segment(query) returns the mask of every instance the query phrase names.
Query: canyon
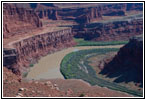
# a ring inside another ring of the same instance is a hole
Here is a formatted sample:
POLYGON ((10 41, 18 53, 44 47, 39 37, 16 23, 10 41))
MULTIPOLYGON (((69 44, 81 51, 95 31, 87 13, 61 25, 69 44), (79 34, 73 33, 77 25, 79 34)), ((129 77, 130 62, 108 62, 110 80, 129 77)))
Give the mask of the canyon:
POLYGON ((3 24, 4 28, 3 26, 3 31, 4 35, 3 33, 4 38, 8 38, 17 34, 24 34, 26 30, 27 31, 32 30, 32 29, 41 27, 42 25, 41 20, 40 22, 39 18, 33 10, 29 9, 20 8, 16 8, 15 6, 8 4, 4 4, 3 7, 4 11, 3 9, 3 22, 4 22, 3 24))
POLYGON ((131 39, 130 40, 128 44, 127 44, 121 48, 120 49, 116 56, 114 57, 110 60, 109 59, 105 60, 104 66, 100 73, 101 74, 106 75, 108 77, 112 78, 116 77, 117 78, 113 81, 118 83, 123 82, 127 83, 132 81, 138 85, 138 83, 140 87, 143 87, 143 40, 142 36, 138 36, 140 37, 135 37, 131 39), (138 74, 135 74, 136 73, 138 74))
POLYGON ((143 32, 143 19, 139 17, 132 19, 131 17, 129 18, 115 19, 113 20, 100 22, 88 24, 83 27, 81 30, 81 28, 77 29, 78 33, 76 36, 76 37, 80 38, 84 38, 86 40, 101 41, 105 41, 122 40, 129 40, 129 38, 133 36, 142 34, 143 32))
MULTIPOLYGON (((30 63, 34 64, 35 60, 36 61, 42 56, 44 56, 48 54, 48 53, 52 53, 59 50, 75 45, 75 43, 72 39, 73 33, 72 35, 71 29, 66 29, 59 31, 55 32, 47 33, 33 36, 25 39, 21 39, 21 41, 16 41, 12 44, 11 45, 16 49, 8 50, 12 52, 8 53, 7 52, 5 49, 4 52, 6 52, 5 55, 10 55, 10 56, 14 54, 15 56, 15 60, 14 58, 13 64, 11 62, 9 66, 8 64, 7 66, 11 68, 12 70, 15 69, 14 72, 14 74, 16 69, 18 72, 15 73, 21 73, 19 70, 21 70, 22 67, 19 66, 28 67, 30 63), (11 65, 15 65, 13 66, 11 66, 11 65)), ((7 56, 4 56, 4 60, 8 59, 7 58, 7 56)), ((10 61, 12 61, 12 59, 10 59, 10 61)), ((6 62, 9 62, 9 59, 8 61, 6 62)), ((5 66, 5 61, 4 64, 5 66)))
POLYGON ((30 68, 29 72, 26 77, 26 79, 30 80, 35 79, 33 80, 48 79, 55 79, 59 78, 64 79, 63 75, 60 72, 60 66, 61 62, 63 59, 63 57, 69 53, 74 52, 81 50, 92 49, 107 48, 119 48, 123 46, 121 45, 116 45, 114 46, 94 46, 90 47, 92 46, 75 47, 71 47, 57 52, 53 54, 51 54, 41 58, 36 65, 35 63, 34 66, 35 67, 30 68), (42 66, 43 64, 43 68, 42 66))
POLYGON ((49 29, 44 31, 43 28, 40 33, 36 32, 32 35, 31 35, 33 31, 34 30, 38 27, 42 28, 42 26, 38 23, 42 23, 41 22, 36 14, 30 10, 25 10, 21 8, 10 7, 13 5, 4 4, 4 26, 8 24, 11 26, 9 27, 4 27, 4 39, 6 38, 5 43, 6 41, 6 46, 5 44, 6 49, 4 49, 4 65, 8 67, 10 70, 11 68, 13 72, 20 75, 22 72, 23 69, 25 72, 25 67, 29 67, 29 64, 33 63, 33 64, 42 56, 44 56, 50 53, 75 45, 75 43, 73 40, 73 35, 74 35, 71 28, 58 29, 58 31, 56 30, 52 32, 49 29), (20 24, 15 24, 19 26, 19 27, 10 24, 17 23, 21 22, 20 23, 24 22, 21 26, 20 24), (29 27, 27 30, 28 31, 24 34, 25 27, 23 25, 24 25, 27 27, 29 27), (25 34, 27 34, 28 35, 23 38, 22 38, 25 34), (29 26, 33 26, 35 28, 33 29, 30 27, 29 26), (13 36, 14 37, 14 41, 12 38, 9 38, 13 36), (14 36, 19 36, 19 38, 15 39, 17 38, 14 36), (13 20, 15 22, 13 22, 9 20, 13 20), (15 30, 11 30, 11 28, 13 29, 17 29, 15 30), (9 31, 5 31, 6 28, 9 31), (25 22, 28 23, 25 25, 25 22), (24 35, 21 37, 20 36, 20 35, 24 35), (12 63, 7 63, 7 62, 11 62, 12 63), (15 14, 11 14, 11 12, 13 13, 15 14), (5 35, 7 36, 9 37, 5 37, 5 35), (21 12, 22 14, 19 13, 21 12), (22 27, 23 29, 20 28, 22 27), (20 30, 22 31, 17 31, 20 30), (12 58, 14 57, 15 59, 12 58), (24 17, 23 15, 24 13, 24 17), (29 24, 28 26, 27 25, 28 24, 29 24))
POLYGON ((94 69, 98 77, 102 79, 106 80, 110 82, 116 83, 120 85, 125 86, 128 88, 132 89, 136 91, 142 92, 143 84, 143 47, 143 39, 141 34, 140 36, 138 36, 131 38, 129 42, 125 45, 121 47, 118 51, 114 52, 110 52, 105 54, 97 55, 92 55, 84 61, 88 62, 88 65, 94 69))
MULTIPOLYGON (((4 3, 3 6, 3 58, 4 85, 5 89, 4 96, 16 96, 20 97, 25 96, 32 96, 24 92, 21 93, 21 95, 17 95, 16 91, 23 91, 20 87, 30 88, 28 86, 34 85, 28 93, 33 94, 33 96, 60 96, 60 97, 67 96, 83 96, 80 94, 84 93, 84 96, 116 96, 115 93, 119 96, 131 97, 131 95, 103 88, 97 86, 95 90, 93 86, 86 85, 87 83, 77 80, 63 80, 64 77, 60 75, 60 65, 61 61, 66 54, 80 50, 96 48, 119 48, 124 45, 109 46, 81 47, 73 47, 77 45, 75 41, 76 38, 82 38, 86 41, 113 41, 130 40, 130 42, 120 49, 120 50, 116 56, 109 61, 114 63, 105 65, 103 69, 104 74, 108 76, 110 74, 114 73, 118 69, 115 65, 121 64, 120 68, 123 70, 121 66, 128 66, 124 64, 129 61, 128 65, 135 67, 133 68, 129 68, 123 67, 127 70, 133 69, 132 70, 139 75, 135 76, 133 80, 135 80, 142 85, 143 79, 142 71, 143 71, 142 61, 143 55, 142 51, 143 49, 142 40, 137 38, 129 39, 134 36, 143 34, 143 3, 117 3, 113 4, 99 3, 92 4, 74 3, 69 4, 69 5, 61 3, 4 3), (82 89, 75 93, 77 91, 72 84, 72 82, 79 83, 89 88, 89 91, 82 89), (46 93, 38 95, 38 92, 31 91, 37 87, 43 87, 46 93), (47 90, 46 84, 49 84, 45 81, 49 81, 55 84, 60 84, 57 88, 53 85, 47 90), (7 93, 8 89, 6 87, 12 88, 11 87, 16 87, 15 92, 13 94, 11 88, 11 94, 7 93), (66 81, 70 82, 67 86, 72 88, 65 88, 65 85, 61 86, 60 82, 67 84, 66 81), (45 62, 39 63, 42 59, 46 58, 45 62), (25 72, 28 76, 24 78, 25 72), (136 62, 134 64, 130 65, 132 62, 136 62), (91 92, 92 90, 96 91, 95 93, 91 92), (44 82, 40 81, 45 78, 44 82), (123 60, 127 57, 127 61, 123 60), (110 66, 114 66, 110 70, 110 66), (139 55, 139 58, 135 58, 139 55), (57 78, 63 78, 61 79, 55 79, 57 78), (55 72, 51 74, 50 72, 55 72), (104 91, 104 93, 99 93, 104 91), (48 72, 45 71, 51 70, 48 72), (52 78, 56 78, 52 80, 52 78), (115 66, 111 65, 114 64, 115 66), (17 88, 16 83, 18 86, 17 88), (49 95, 47 94, 52 93, 49 95)), ((132 73, 133 76, 133 72, 129 72, 132 73)))
POLYGON ((119 3, 114 4, 98 3, 93 4, 91 3, 87 4, 79 3, 68 4, 60 3, 33 3, 27 4, 29 3, 23 4, 20 3, 16 4, 11 4, 14 5, 18 8, 25 8, 33 9, 39 17, 40 19, 44 19, 61 20, 75 20, 80 24, 85 23, 89 23, 95 20, 100 19, 104 19, 101 17, 106 16, 125 16, 132 12, 131 11, 135 13, 136 10, 138 12, 143 10, 142 3, 119 3), (83 21, 80 21, 81 20, 83 21))

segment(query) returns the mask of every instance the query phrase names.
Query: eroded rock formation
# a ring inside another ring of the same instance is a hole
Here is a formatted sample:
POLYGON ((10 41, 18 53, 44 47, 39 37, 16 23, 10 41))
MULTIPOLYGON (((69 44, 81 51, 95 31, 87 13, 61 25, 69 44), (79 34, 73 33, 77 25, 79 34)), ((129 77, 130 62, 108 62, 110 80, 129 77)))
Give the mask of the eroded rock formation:
MULTIPOLYGON (((106 5, 102 4, 94 7, 90 7, 68 8, 59 8, 54 6, 54 4, 47 5, 39 4, 35 5, 35 6, 30 4, 30 8, 28 4, 21 8, 21 5, 17 4, 4 4, 3 16, 4 16, 3 26, 4 32, 4 38, 10 37, 19 34, 23 34, 24 31, 27 31, 42 27, 42 23, 39 18, 46 19, 50 19, 57 20, 59 19, 64 20, 70 19, 70 18, 78 22, 81 27, 78 31, 76 36, 78 37, 82 37, 88 40, 103 41, 118 40, 123 39, 127 39, 132 36, 139 34, 141 34, 143 30, 143 23, 142 19, 136 19, 108 22, 101 23, 97 23, 92 26, 97 26, 95 27, 91 27, 90 29, 90 24, 89 24, 89 28, 87 23, 100 19, 101 20, 103 15, 107 12, 110 12, 107 14, 114 13, 114 15, 125 15, 125 11, 128 10, 141 10, 141 4, 137 5, 120 4, 116 4, 106 5), (128 5, 134 7, 131 9, 127 9, 128 5), (82 31, 83 33, 79 32, 82 31), (111 8, 111 10, 108 9, 111 8)), ((63 48, 71 46, 75 44, 72 39, 73 35, 77 32, 72 32, 72 30, 70 29, 64 29, 66 30, 62 30, 55 32, 50 32, 43 34, 35 35, 28 38, 24 38, 19 41, 14 41, 11 43, 13 46, 12 52, 14 50, 16 56, 10 58, 9 60, 13 59, 16 60, 9 63, 5 66, 13 65, 18 68, 14 68, 19 70, 19 66, 27 66, 31 63, 36 62, 35 58, 36 59, 39 59, 39 57, 55 51, 63 49, 63 48)))
POLYGON ((100 19, 102 19, 102 16, 125 16, 126 11, 133 11, 131 10, 142 11, 143 9, 143 4, 141 3, 131 3, 107 4, 100 3, 95 5, 96 4, 86 4, 89 6, 85 7, 84 8, 85 4, 79 3, 72 4, 66 5, 67 4, 46 3, 42 3, 38 4, 34 3, 29 3, 31 4, 12 4, 19 8, 21 7, 26 8, 32 9, 35 10, 35 11, 39 17, 39 18, 46 19, 58 20, 59 19, 69 19, 76 20, 79 24, 92 22, 92 21, 100 19), (67 8, 63 8, 66 6, 68 6, 67 8), (76 7, 77 6, 79 7, 76 7))
MULTIPOLYGON (((84 4, 77 4, 72 4, 72 6, 75 5, 75 7, 77 6, 76 5, 80 6, 77 8, 73 8, 56 9, 58 13, 59 16, 61 16, 61 19, 65 19, 66 16, 66 19, 75 19, 79 24, 88 23, 93 22, 91 21, 102 19, 102 16, 124 16, 126 15, 126 11, 142 11, 143 9, 143 4, 141 3, 135 3, 137 4, 131 3, 122 3, 116 4, 118 3, 114 4, 104 4, 100 3, 102 4, 97 4, 97 6, 96 6, 93 4, 89 4, 88 3, 89 7, 84 7, 84 4)), ((57 5, 59 5, 58 3, 57 5)))
POLYGON ((48 10, 43 10, 37 11, 37 13, 39 17, 39 18, 46 19, 58 20, 59 19, 57 11, 54 9, 46 9, 48 10))
POLYGON ((35 28, 41 27, 42 25, 41 21, 40 21, 38 16, 33 10, 29 9, 21 8, 17 8, 16 6, 9 4, 5 3, 3 6, 3 30, 4 38, 6 38, 10 37, 14 35, 23 33, 24 32, 22 31, 31 30, 35 28))
POLYGON ((91 24, 84 26, 83 31, 82 29, 80 34, 78 31, 78 35, 77 33, 76 37, 82 37, 86 40, 103 41, 121 40, 128 40, 130 37, 144 33, 143 32, 143 20, 141 19, 129 19, 127 20, 111 21, 107 21, 99 23, 91 24))
POLYGON ((39 17, 39 18, 44 19, 50 19, 55 20, 59 20, 58 13, 57 9, 59 9, 53 5, 55 4, 49 3, 40 3, 42 4, 37 4, 37 8, 36 6, 35 11, 39 17))
POLYGON ((106 75, 108 77, 113 78, 117 78, 113 81, 118 82, 130 82, 132 81, 136 83, 141 83, 140 86, 142 86, 143 80, 143 41, 142 37, 135 37, 131 39, 130 40, 128 44, 127 44, 119 50, 118 54, 108 63, 106 64, 105 65, 103 69, 100 73, 106 75))
POLYGON ((101 12, 99 7, 90 8, 86 8, 70 9, 64 9, 54 7, 54 8, 37 9, 36 10, 36 11, 40 18, 45 19, 49 19, 56 20, 60 19, 65 20, 63 19, 67 20, 65 19, 71 19, 77 21, 79 23, 88 23, 96 19, 97 21, 97 19, 101 19, 102 17, 101 12))
MULTIPOLYGON (((67 29, 66 29, 54 32, 50 32, 43 34, 36 35, 32 37, 22 39, 22 40, 15 42, 12 44, 15 49, 13 49, 15 53, 15 59, 11 59, 11 55, 13 55, 13 52, 9 53, 9 58, 7 58, 4 63, 5 66, 6 64, 6 63, 10 58, 12 61, 13 63, 8 64, 7 66, 11 69, 13 70, 14 68, 21 71, 22 67, 29 67, 30 62, 31 63, 35 63, 41 56, 44 56, 50 53, 75 45, 75 42, 73 40, 73 34, 71 29, 69 28, 67 29)), ((3 51, 6 52, 6 51, 7 50, 3 51)))
POLYGON ((15 67, 17 67, 16 63, 17 65, 17 56, 18 56, 16 52, 16 49, 12 48, 4 48, 3 57, 3 66, 7 67, 7 68, 12 70, 12 72, 18 75, 22 75, 21 74, 18 68, 15 67), (13 66, 13 67, 12 68, 12 66, 13 66))
POLYGON ((86 9, 86 13, 84 13, 76 18, 76 21, 80 24, 88 23, 96 19, 97 20, 98 19, 102 19, 101 8, 100 7, 96 8, 97 7, 94 8, 86 9))

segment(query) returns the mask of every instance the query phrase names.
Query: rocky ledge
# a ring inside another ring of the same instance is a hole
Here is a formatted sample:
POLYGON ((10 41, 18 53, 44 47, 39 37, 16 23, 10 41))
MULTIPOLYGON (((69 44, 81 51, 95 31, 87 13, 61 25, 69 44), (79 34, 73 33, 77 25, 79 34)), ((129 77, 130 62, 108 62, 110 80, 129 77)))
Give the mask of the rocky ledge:
POLYGON ((29 64, 33 64, 37 62, 38 59, 42 56, 44 56, 50 53, 75 45, 75 42, 73 40, 73 34, 71 28, 68 28, 66 29, 54 32, 50 32, 42 34, 32 36, 32 37, 22 39, 18 41, 14 41, 11 44, 13 48, 8 48, 10 49, 5 48, 4 51, 4 65, 10 69, 12 69, 13 72, 17 74, 21 74, 21 71, 23 71, 25 67, 29 67, 29 64), (7 63, 8 62, 10 63, 7 63))
POLYGON ((118 82, 125 82, 127 83, 133 81, 135 83, 141 83, 139 84, 142 88, 143 80, 143 38, 141 37, 134 37, 130 39, 129 43, 124 46, 120 49, 118 53, 111 61, 106 64, 105 65, 103 69, 100 73, 106 75, 108 77, 113 78, 117 78, 113 81, 120 83, 118 82))
POLYGON ((117 19, 105 21, 94 23, 89 24, 85 24, 83 27, 78 29, 78 34, 76 34, 76 37, 83 38, 86 40, 101 41, 106 41, 123 40, 129 40, 130 37, 144 33, 143 32, 143 20, 140 16, 142 15, 140 14, 141 15, 137 15, 137 19, 135 14, 135 16, 136 17, 132 16, 129 18, 130 17, 125 17, 122 19, 117 19))
POLYGON ((31 9, 21 8, 19 8, 11 4, 5 3, 3 6, 3 32, 4 38, 8 38, 18 34, 23 34, 26 32, 24 31, 28 31, 36 28, 42 27, 42 23, 39 19, 38 15, 31 9))

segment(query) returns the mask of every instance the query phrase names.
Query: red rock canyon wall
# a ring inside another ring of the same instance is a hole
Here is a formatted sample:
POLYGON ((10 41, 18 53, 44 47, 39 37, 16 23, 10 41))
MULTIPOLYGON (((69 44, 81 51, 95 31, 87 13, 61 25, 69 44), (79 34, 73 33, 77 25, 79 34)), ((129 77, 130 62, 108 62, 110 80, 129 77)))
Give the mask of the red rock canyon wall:
POLYGON ((31 30, 35 28, 41 27, 42 25, 41 21, 39 19, 38 15, 31 9, 18 8, 13 5, 6 3, 4 4, 3 5, 3 32, 4 38, 8 38, 14 35, 23 33, 24 35, 24 31, 26 31, 31 30))
MULTIPOLYGON (((17 74, 17 73, 20 74, 20 71, 23 71, 24 67, 29 67, 29 64, 33 64, 41 57, 53 52, 75 45, 75 42, 73 40, 73 34, 71 29, 70 28, 68 29, 61 30, 59 31, 46 33, 44 34, 36 35, 32 37, 27 38, 20 41, 15 42, 12 44, 15 49, 15 59, 11 59, 11 57, 12 53, 7 53, 8 57, 9 58, 5 58, 5 55, 4 58, 6 60, 15 60, 9 65, 7 65, 9 68, 13 70, 13 72, 17 74)), ((6 65, 5 62, 9 62, 5 60, 4 65, 6 65)))

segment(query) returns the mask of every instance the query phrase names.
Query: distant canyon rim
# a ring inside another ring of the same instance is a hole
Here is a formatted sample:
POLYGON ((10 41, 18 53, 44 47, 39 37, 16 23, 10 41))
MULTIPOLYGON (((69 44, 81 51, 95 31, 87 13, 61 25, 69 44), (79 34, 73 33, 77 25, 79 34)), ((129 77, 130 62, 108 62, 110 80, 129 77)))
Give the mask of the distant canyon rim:
MULTIPOLYGON (((12 71, 13 75, 18 77, 14 79, 23 84, 22 80, 23 81, 27 80, 27 82, 45 80, 52 79, 53 82, 58 82, 57 84, 61 84, 57 80, 53 80, 54 79, 60 79, 60 82, 66 82, 61 80, 66 76, 60 72, 61 62, 66 55, 72 52, 76 52, 82 50, 90 49, 107 48, 120 48, 116 55, 108 59, 103 59, 101 66, 97 66, 101 69, 101 74, 110 78, 119 77, 114 82, 123 82, 127 84, 131 82, 134 82, 129 84, 134 84, 134 88, 138 87, 137 91, 127 92, 137 96, 142 96, 143 80, 143 19, 143 3, 86 3, 24 3, 3 3, 3 65, 6 69, 4 70, 7 72, 12 71)), ((7 90, 7 81, 9 81, 6 76, 10 76, 6 74, 4 80, 5 86, 5 90, 7 90)), ((14 96, 14 93, 10 94, 5 93, 5 95, 14 96)), ((120 94, 117 96, 127 96, 128 94, 120 94)), ((108 96, 116 96, 112 92, 108 96)), ((98 96, 107 96, 104 94, 100 94, 100 92, 98 96)), ((84 94, 79 96, 85 96, 84 94)), ((73 81, 68 79, 67 79, 69 81, 73 81)), ((59 86, 64 88, 64 86, 59 86)))

